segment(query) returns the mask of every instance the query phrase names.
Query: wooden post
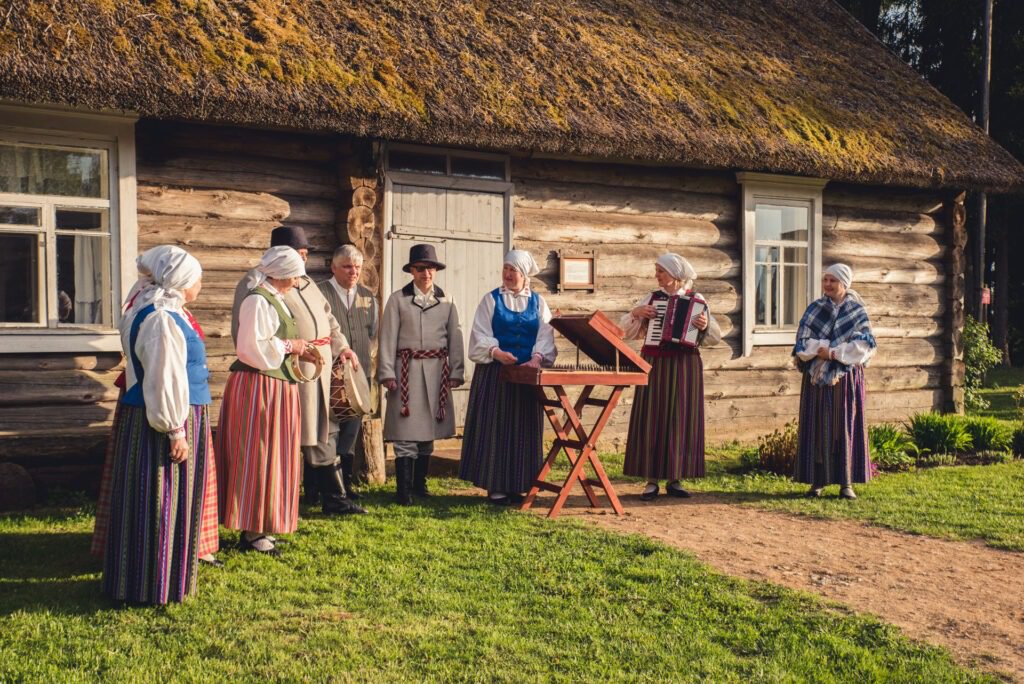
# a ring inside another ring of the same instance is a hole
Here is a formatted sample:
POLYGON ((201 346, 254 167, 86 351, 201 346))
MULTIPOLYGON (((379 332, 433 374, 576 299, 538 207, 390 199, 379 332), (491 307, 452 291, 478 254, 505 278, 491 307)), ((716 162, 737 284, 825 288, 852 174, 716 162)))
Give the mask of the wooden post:
POLYGON ((961 414, 964 412, 964 394, 963 387, 965 372, 963 346, 965 271, 965 249, 967 240, 966 225, 965 192, 945 200, 945 212, 947 220, 947 233, 950 249, 946 262, 947 273, 945 327, 945 355, 943 385, 945 392, 945 411, 961 414))
POLYGON ((372 484, 382 484, 386 481, 385 466, 385 454, 382 436, 382 422, 380 418, 367 417, 363 420, 361 432, 356 447, 354 470, 358 473, 360 480, 372 484))

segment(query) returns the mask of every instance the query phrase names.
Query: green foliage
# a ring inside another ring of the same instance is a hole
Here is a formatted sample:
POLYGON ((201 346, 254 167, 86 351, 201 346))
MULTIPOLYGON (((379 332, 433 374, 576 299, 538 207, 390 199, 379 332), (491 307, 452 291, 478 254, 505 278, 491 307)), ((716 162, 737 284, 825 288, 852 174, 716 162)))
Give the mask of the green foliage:
POLYGON ((944 466, 956 466, 959 460, 955 454, 939 453, 923 455, 917 459, 916 463, 918 467, 925 468, 944 466))
POLYGON ((913 469, 919 450, 911 438, 900 426, 888 423, 873 426, 869 427, 869 435, 871 451, 871 460, 880 470, 890 472, 899 472, 913 469))
POLYGON ((966 430, 970 434, 973 448, 977 451, 1005 451, 1011 448, 1013 437, 1013 429, 1005 423, 991 417, 972 416, 960 419, 966 430))
POLYGON ((1018 458, 1024 458, 1024 423, 1017 425, 1014 430, 1012 439, 1011 448, 1012 454, 1018 458))
POLYGON ((798 430, 796 422, 791 421, 780 430, 776 430, 759 438, 758 443, 759 466, 761 470, 780 475, 791 476, 795 471, 796 458, 798 445, 798 430))
POLYGON ((987 324, 980 323, 968 315, 965 319, 963 336, 965 373, 964 384, 965 404, 968 410, 988 409, 989 403, 981 393, 986 373, 1002 361, 1002 353, 991 341, 987 324))
POLYGON ((911 417, 904 428, 922 454, 956 454, 965 452, 973 448, 971 434, 967 431, 962 417, 955 415, 946 415, 935 413, 920 413, 911 417))
POLYGON ((736 470, 739 473, 745 473, 760 469, 760 454, 758 448, 753 447, 749 447, 741 450, 739 454, 739 464, 736 470))

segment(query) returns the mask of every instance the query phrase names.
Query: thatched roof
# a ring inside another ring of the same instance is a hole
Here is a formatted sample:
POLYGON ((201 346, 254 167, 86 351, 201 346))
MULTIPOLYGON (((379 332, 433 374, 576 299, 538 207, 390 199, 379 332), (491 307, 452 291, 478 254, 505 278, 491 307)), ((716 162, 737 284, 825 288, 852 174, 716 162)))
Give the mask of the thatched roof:
POLYGON ((864 28, 830 0, 417 0, 187 0, 9 0, 0 7, 0 98, 132 110, 142 115, 333 131, 407 141, 801 174, 844 180, 928 187, 1024 189, 1024 168, 978 129, 955 106, 878 43, 864 28))

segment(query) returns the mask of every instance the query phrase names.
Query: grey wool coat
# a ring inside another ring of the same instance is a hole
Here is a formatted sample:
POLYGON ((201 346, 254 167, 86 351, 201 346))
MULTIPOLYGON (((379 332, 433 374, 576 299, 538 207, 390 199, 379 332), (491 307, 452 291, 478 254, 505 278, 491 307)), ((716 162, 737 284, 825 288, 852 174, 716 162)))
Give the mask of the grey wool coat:
MULTIPOLYGON (((307 276, 302 276, 298 286, 285 293, 284 301, 296 322, 298 337, 307 341, 330 336, 331 344, 317 347, 324 362, 323 372, 316 381, 298 384, 301 427, 301 446, 314 446, 328 441, 329 433, 338 429, 329 407, 332 359, 350 346, 331 311, 329 304, 316 284, 307 276)), ((239 309, 257 272, 253 269, 236 286, 232 315, 232 339, 237 337, 239 309)), ((315 370, 314 364, 304 362, 299 365, 306 376, 311 376, 315 370)))
MULTIPOLYGON (((393 379, 400 382, 401 364, 398 354, 400 349, 427 350, 448 348, 451 381, 462 383, 465 371, 464 340, 456 304, 438 287, 434 285, 435 304, 422 309, 414 303, 414 285, 410 284, 392 294, 384 309, 379 337, 378 382, 393 379)), ((455 435, 454 404, 449 387, 442 390, 448 394, 446 415, 443 421, 438 422, 435 417, 439 406, 443 359, 411 359, 409 363, 409 415, 404 417, 400 413, 402 406, 400 390, 387 393, 387 405, 384 421, 383 438, 388 441, 429 441, 455 435)))

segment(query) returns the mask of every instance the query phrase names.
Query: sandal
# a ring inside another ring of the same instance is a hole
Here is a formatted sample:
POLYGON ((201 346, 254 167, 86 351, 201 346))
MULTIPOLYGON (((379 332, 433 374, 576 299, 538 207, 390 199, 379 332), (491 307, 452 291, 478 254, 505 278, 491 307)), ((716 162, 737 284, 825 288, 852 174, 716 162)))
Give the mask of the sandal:
POLYGON ((276 546, 275 542, 271 541, 267 536, 260 536, 253 540, 248 540, 244 533, 240 537, 238 547, 240 550, 248 552, 250 551, 273 557, 280 557, 280 551, 276 546), (260 542, 266 542, 266 544, 260 544, 260 542))

